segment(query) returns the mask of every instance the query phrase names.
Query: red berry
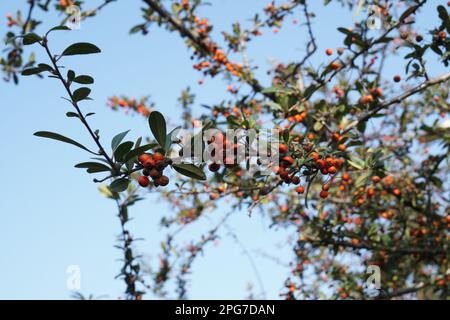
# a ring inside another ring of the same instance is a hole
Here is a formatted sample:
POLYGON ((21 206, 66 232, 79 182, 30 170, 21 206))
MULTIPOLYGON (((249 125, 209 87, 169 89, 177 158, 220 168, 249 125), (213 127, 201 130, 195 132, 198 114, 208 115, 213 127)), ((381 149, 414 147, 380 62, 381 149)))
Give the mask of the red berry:
POLYGON ((162 175, 162 176, 157 179, 156 178, 156 183, 161 186, 165 186, 168 185, 169 181, 169 178, 166 176, 162 175))
POLYGON ((211 172, 216 172, 220 169, 221 165, 218 163, 210 163, 208 167, 211 172))
POLYGON ((333 54, 333 50, 329 48, 330 49, 326 49, 326 51, 325 51, 328 56, 331 56, 333 54))
POLYGON ((151 169, 153 170, 150 170, 149 175, 151 178, 155 179, 159 178, 162 174, 159 170, 155 169, 151 169))
POLYGON ((393 80, 398 83, 399 82, 401 81, 401 76, 399 75, 395 75, 397 76, 394 76, 393 80))
POLYGON ((282 154, 287 152, 287 146, 284 144, 279 144, 279 152, 282 153, 282 154))
POLYGON ((138 178, 138 182, 141 187, 148 187, 149 183, 150 183, 149 179, 145 176, 141 176, 138 178))
POLYGON ((322 190, 320 193, 320 197, 323 198, 323 199, 328 197, 329 193, 326 191, 322 190))

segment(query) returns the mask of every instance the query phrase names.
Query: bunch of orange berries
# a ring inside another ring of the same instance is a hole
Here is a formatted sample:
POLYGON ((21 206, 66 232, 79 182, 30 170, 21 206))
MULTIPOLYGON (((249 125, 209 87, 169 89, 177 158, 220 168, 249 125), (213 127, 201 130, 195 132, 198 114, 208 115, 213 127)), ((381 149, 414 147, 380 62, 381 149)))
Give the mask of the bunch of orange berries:
POLYGON ((155 187, 168 185, 170 180, 167 176, 163 175, 164 170, 167 166, 171 164, 172 160, 167 158, 162 154, 158 152, 152 154, 142 154, 138 159, 139 163, 143 166, 142 175, 138 178, 138 182, 140 186, 144 187, 148 187, 150 184, 150 178, 152 179, 155 187))
POLYGON ((151 112, 151 108, 149 108, 146 104, 145 98, 144 98, 139 101, 138 102, 135 98, 119 97, 121 98, 114 96, 110 98, 108 102, 108 106, 112 108, 113 110, 117 110, 122 107, 125 111, 125 113, 129 113, 131 111, 135 111, 135 112, 144 116, 147 117, 149 116, 151 112))
POLYGON ((71 0, 60 0, 59 3, 62 8, 64 8, 64 9, 73 5, 73 1, 71 0))
POLYGON ((7 14, 6 17, 8 20, 7 26, 10 27, 15 26, 13 25, 17 25, 17 20, 14 19, 11 14, 7 14))

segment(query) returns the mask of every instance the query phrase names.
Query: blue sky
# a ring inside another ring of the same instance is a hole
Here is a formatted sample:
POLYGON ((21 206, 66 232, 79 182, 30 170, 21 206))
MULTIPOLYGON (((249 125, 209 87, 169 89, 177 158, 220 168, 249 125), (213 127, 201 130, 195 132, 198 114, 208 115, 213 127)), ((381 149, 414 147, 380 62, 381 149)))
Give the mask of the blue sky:
MULTIPOLYGON (((79 265, 81 269, 81 292, 85 294, 104 295, 113 299, 121 295, 123 287, 122 281, 114 279, 120 267, 120 252, 113 247, 119 227, 114 203, 100 195, 90 176, 72 166, 87 159, 88 155, 70 146, 34 137, 33 133, 40 130, 60 132, 87 145, 92 143, 79 122, 64 116, 71 107, 62 99, 63 89, 55 79, 22 78, 19 86, 0 82, 0 99, 3 111, 0 121, 1 147, 4 156, 0 158, 1 194, 3 198, 0 202, 1 227, 0 256, 0 299, 68 299, 71 293, 66 286, 66 268, 70 265, 79 265)), ((83 110, 96 112, 96 116, 91 118, 92 125, 100 130, 103 141, 109 142, 114 134, 131 129, 130 138, 149 134, 146 119, 112 111, 106 107, 106 98, 116 93, 139 97, 149 94, 159 110, 175 124, 179 119, 180 112, 176 100, 182 90, 190 85, 196 96, 196 106, 217 102, 226 96, 227 83, 220 79, 207 79, 203 86, 198 85, 199 73, 193 70, 189 52, 178 35, 153 27, 148 36, 128 35, 129 28, 141 22, 140 12, 141 0, 120 0, 104 9, 97 17, 83 22, 81 30, 54 34, 49 45, 56 52, 75 42, 85 41, 94 43, 102 49, 102 54, 82 57, 65 58, 65 64, 79 73, 92 75, 96 82, 92 87, 94 101, 83 104, 83 110)), ((244 299, 246 285, 250 282, 255 285, 255 293, 260 292, 251 264, 231 237, 223 230, 221 243, 208 246, 204 257, 199 257, 194 265, 189 298, 244 299)), ((254 258, 263 281, 267 298, 277 298, 284 280, 289 274, 289 269, 257 254, 259 250, 279 258, 286 264, 293 256, 286 242, 290 231, 268 229, 269 221, 256 214, 249 218, 244 211, 235 213, 229 224, 254 258)), ((266 36, 249 44, 249 55, 260 67, 258 74, 264 85, 269 84, 265 71, 270 66, 269 59, 287 62, 303 55, 306 38, 304 29, 290 23, 275 36, 268 31, 266 36)), ((139 251, 149 256, 154 264, 158 253, 158 245, 165 233, 158 224, 162 216, 171 214, 171 209, 154 196, 149 196, 130 210, 134 220, 129 225, 134 236, 146 238, 137 245, 139 251)), ((334 5, 319 10, 321 1, 314 1, 312 10, 319 16, 313 25, 319 42, 319 52, 312 62, 317 63, 327 61, 323 51, 328 47, 336 48, 344 37, 335 30, 337 26, 352 26, 352 14, 334 5)), ((231 30, 231 23, 251 18, 256 10, 261 10, 269 1, 255 0, 212 0, 213 6, 205 8, 200 12, 215 22, 216 30, 231 30)), ((196 239, 225 212, 219 210, 210 214, 211 219, 189 227, 182 235, 182 239, 196 239)), ((2 0, 0 4, 0 17, 24 7, 25 1, 2 0)), ((43 32, 60 22, 61 17, 49 13, 39 31, 43 32)), ((387 76, 402 72, 395 60, 388 63, 387 76)), ((423 21, 435 21, 435 12, 423 12, 423 21)), ((37 61, 47 62, 41 51, 37 53, 37 61)), ((4 18, 0 31, 5 34, 6 22, 4 18)), ((297 12, 296 18, 303 22, 304 17, 297 12)), ((86 1, 93 4, 100 1, 86 1)))

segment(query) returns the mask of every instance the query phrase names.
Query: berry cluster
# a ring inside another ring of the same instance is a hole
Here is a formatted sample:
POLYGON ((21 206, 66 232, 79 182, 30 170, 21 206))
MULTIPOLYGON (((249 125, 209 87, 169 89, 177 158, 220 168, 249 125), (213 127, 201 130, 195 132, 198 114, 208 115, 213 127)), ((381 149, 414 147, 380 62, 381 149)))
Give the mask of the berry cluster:
POLYGON ((147 102, 148 98, 147 97, 141 98, 138 102, 135 98, 119 97, 114 96, 110 98, 109 97, 108 106, 114 110, 118 110, 119 108, 123 108, 127 114, 131 111, 133 111, 146 117, 150 115, 153 105, 147 106, 147 102))
POLYGON ((146 187, 150 186, 150 181, 149 176, 153 181, 155 187, 168 185, 169 181, 169 178, 163 174, 164 170, 167 166, 171 164, 172 160, 167 158, 162 154, 158 152, 152 154, 143 154, 138 158, 139 162, 143 167, 142 174, 138 179, 139 186, 146 187))
POLYGON ((6 17, 8 21, 7 24, 8 27, 13 27, 11 26, 17 25, 17 20, 14 19, 11 14, 7 14, 6 17))

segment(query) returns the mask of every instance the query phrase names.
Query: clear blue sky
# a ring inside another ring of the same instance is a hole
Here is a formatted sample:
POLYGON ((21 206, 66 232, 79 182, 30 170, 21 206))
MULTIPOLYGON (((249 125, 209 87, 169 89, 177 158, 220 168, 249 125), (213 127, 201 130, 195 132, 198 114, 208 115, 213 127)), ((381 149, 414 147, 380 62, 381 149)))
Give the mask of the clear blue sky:
MULTIPOLYGON (((0 144, 3 155, 0 159, 1 194, 0 209, 0 298, 65 299, 70 297, 70 291, 66 287, 66 267, 78 264, 81 268, 81 292, 85 294, 104 295, 113 299, 122 294, 123 281, 114 279, 120 267, 120 251, 114 248, 119 226, 114 203, 99 194, 91 176, 72 166, 86 160, 88 155, 70 146, 34 137, 33 132, 46 130, 63 133, 87 145, 92 144, 79 122, 64 116, 71 106, 59 97, 64 95, 60 84, 53 79, 22 78, 19 86, 0 82, 0 99, 3 113, 0 119, 0 144)), ((130 138, 148 134, 146 120, 110 110, 104 104, 111 94, 125 94, 137 97, 150 94, 158 109, 176 124, 181 113, 176 100, 182 89, 190 85, 197 96, 197 105, 219 102, 226 94, 226 83, 220 79, 207 79, 204 86, 197 85, 199 73, 193 70, 189 52, 178 36, 154 27, 146 37, 128 34, 129 28, 142 21, 140 12, 141 0, 120 0, 109 6, 95 18, 82 22, 82 30, 53 34, 50 44, 54 51, 61 50, 71 43, 85 41, 94 43, 102 49, 103 54, 65 59, 65 64, 79 73, 88 73, 95 77, 96 83, 92 86, 94 102, 83 103, 84 110, 96 111, 91 123, 100 130, 103 141, 109 141, 114 134, 131 129, 130 138)), ((232 239, 221 231, 222 239, 218 245, 208 245, 205 257, 199 257, 194 265, 189 298, 238 299, 245 297, 246 283, 253 283, 257 294, 259 290, 251 264, 232 239)), ((234 214, 230 223, 241 241, 253 255, 264 283, 268 298, 277 298, 284 280, 289 274, 289 269, 257 254, 258 249, 287 263, 293 257, 287 240, 291 233, 286 230, 272 230, 268 228, 269 221, 256 214, 250 219, 245 211, 234 214)), ((249 54, 261 67, 259 75, 265 85, 269 82, 264 73, 272 58, 282 62, 288 62, 303 55, 306 36, 300 27, 291 24, 289 18, 289 24, 276 36, 269 34, 249 44, 249 54)), ((138 245, 138 250, 150 257, 150 264, 156 263, 160 242, 166 232, 158 226, 161 217, 172 213, 166 204, 158 202, 156 196, 150 196, 130 210, 134 220, 129 226, 134 236, 147 239, 138 245)), ((323 50, 328 47, 337 47, 344 37, 336 31, 336 26, 352 26, 352 14, 333 5, 317 11, 322 1, 312 1, 314 5, 312 9, 319 17, 314 24, 314 30, 319 40, 319 52, 314 62, 319 63, 326 60, 323 50)), ((232 22, 249 18, 269 2, 260 0, 212 0, 213 6, 202 9, 202 13, 216 23, 216 30, 230 30, 232 22)), ((1 34, 5 34, 7 13, 25 8, 25 1, 5 0, 0 2, 1 34)), ((182 234, 184 239, 198 239, 203 232, 215 224, 205 220, 197 226, 192 225, 182 234)), ((38 30, 42 32, 58 23, 62 18, 50 13, 38 30)), ((387 76, 403 72, 395 62, 388 62, 387 76)), ((422 21, 435 21, 437 15, 432 11, 421 15, 422 21)), ((210 214, 213 221, 225 213, 219 210, 210 214)), ((36 59, 41 62, 47 61, 40 51, 36 59)), ((85 1, 93 6, 101 1, 85 1)), ((303 22, 304 17, 297 13, 296 18, 303 22)))

